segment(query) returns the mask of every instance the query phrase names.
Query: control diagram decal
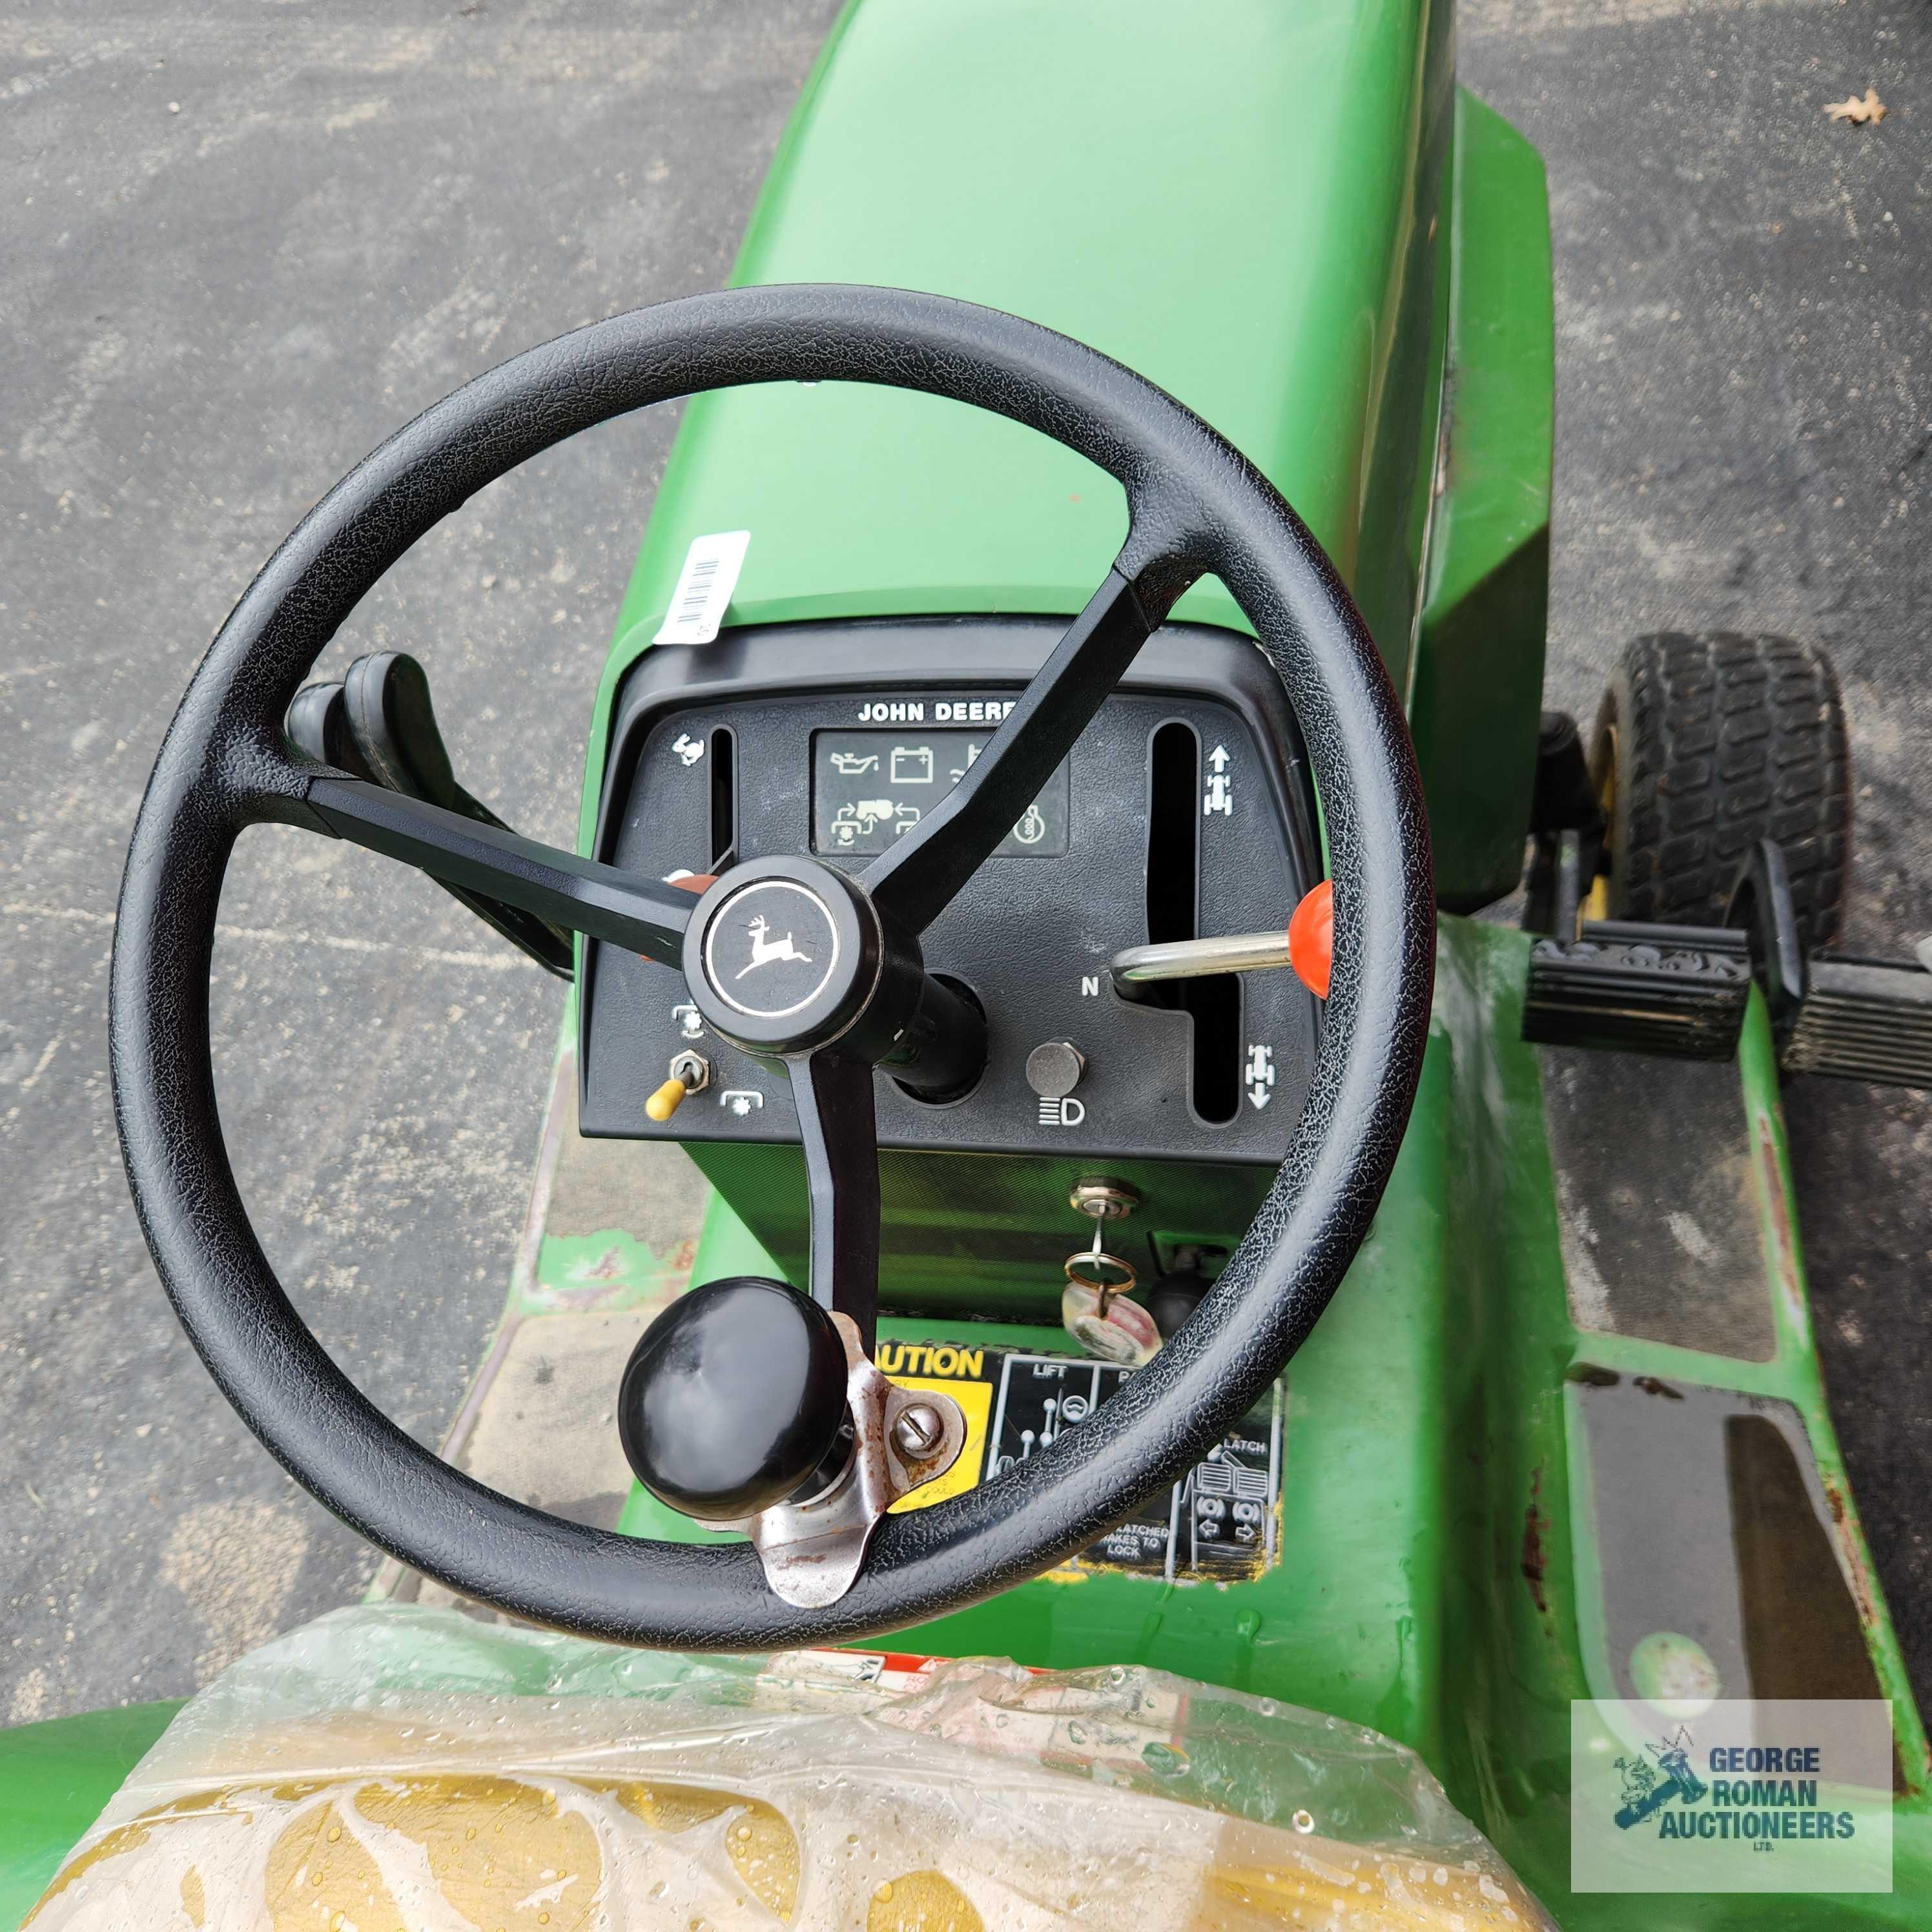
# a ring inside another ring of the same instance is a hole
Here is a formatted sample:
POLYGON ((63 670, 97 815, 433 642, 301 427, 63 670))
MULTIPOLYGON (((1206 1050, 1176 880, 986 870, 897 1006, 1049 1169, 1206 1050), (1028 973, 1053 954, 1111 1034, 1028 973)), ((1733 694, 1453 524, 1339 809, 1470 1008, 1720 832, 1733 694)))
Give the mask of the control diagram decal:
MULTIPOLYGON (((1177 1580, 1232 1581, 1260 1574, 1277 1560, 1277 1509, 1281 1485, 1280 1389, 1238 1424, 1180 1482, 1160 1494, 1072 1561, 1070 1568, 1120 1570, 1177 1580)), ((1101 1361, 988 1350, 987 1366, 997 1377, 986 1466, 991 1478, 1048 1448, 1061 1433, 1084 1421, 1135 1370, 1101 1361)))
MULTIPOLYGON (((1112 1571, 1180 1582, 1238 1582, 1259 1576, 1280 1559, 1282 1382, 1181 1480, 1065 1565, 1058 1574, 1112 1571)), ((1012 1352, 980 1345, 881 1338, 877 1356, 880 1370, 902 1388, 940 1390, 958 1400, 968 1420, 967 1443, 952 1470, 929 1497, 923 1491, 894 1507, 901 1514, 991 1480, 1047 1449, 1066 1430, 1080 1426, 1134 1370, 1082 1358, 1012 1352)))

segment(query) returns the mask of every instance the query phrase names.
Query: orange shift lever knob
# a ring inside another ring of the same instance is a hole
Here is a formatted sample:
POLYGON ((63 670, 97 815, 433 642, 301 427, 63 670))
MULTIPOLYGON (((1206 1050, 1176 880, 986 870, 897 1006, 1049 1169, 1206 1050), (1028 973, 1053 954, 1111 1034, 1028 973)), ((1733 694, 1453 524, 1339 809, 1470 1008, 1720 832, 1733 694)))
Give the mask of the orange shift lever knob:
POLYGON ((1288 927, 1290 962, 1298 977, 1318 997, 1325 1000, 1329 993, 1333 952, 1334 924, 1332 881, 1324 880, 1304 897, 1292 916, 1288 927))

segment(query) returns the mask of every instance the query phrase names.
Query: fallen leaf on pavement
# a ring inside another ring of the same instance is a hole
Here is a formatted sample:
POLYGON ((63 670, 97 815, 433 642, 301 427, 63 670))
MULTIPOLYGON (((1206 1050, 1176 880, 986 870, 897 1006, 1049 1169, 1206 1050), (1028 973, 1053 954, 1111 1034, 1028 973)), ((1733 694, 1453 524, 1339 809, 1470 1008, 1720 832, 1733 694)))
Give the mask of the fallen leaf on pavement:
POLYGON ((1854 96, 1844 101, 1828 104, 1824 111, 1834 121, 1848 121, 1859 124, 1876 124, 1884 118, 1888 110, 1874 88, 1869 87, 1862 99, 1854 96))

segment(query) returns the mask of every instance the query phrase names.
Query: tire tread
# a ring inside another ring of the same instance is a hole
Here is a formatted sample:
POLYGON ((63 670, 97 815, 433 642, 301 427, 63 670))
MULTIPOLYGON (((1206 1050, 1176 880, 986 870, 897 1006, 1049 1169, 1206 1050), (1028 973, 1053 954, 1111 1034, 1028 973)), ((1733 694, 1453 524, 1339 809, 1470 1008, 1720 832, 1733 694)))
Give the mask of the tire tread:
POLYGON ((1606 694, 1596 733, 1599 770, 1613 728, 1617 746, 1618 822, 1612 826, 1610 899, 1614 916, 1664 923, 1715 924, 1750 848, 1768 835, 1784 848, 1802 943, 1808 951, 1833 943, 1841 926, 1851 817, 1850 764, 1838 679, 1822 651, 1798 640, 1768 634, 1670 632, 1640 636, 1627 646, 1606 694))

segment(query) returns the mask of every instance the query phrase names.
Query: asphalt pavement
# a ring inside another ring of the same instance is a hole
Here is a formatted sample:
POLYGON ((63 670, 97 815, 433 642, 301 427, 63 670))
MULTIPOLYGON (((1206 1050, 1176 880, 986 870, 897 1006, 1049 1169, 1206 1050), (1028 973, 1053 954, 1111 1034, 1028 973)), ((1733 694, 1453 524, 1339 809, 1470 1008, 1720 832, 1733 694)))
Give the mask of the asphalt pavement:
MULTIPOLYGON (((139 8, 22 3, 0 26, 0 1722, 187 1691, 253 1643, 361 1592, 374 1557, 282 1476, 218 1397, 165 1308, 125 1196, 105 1077, 105 981, 121 856, 158 737, 204 645, 260 562, 320 493, 399 422, 512 350, 610 311, 722 282, 787 112, 836 9, 834 0, 392 5, 161 0, 139 8)), ((1859 813, 1850 938, 1887 953, 1931 931, 1932 682, 1926 678, 1928 236, 1932 19, 1922 6, 1625 0, 1474 0, 1461 16, 1462 77, 1538 143, 1550 167, 1558 268, 1559 431, 1550 700, 1586 715, 1623 639, 1661 626, 1762 628, 1811 636, 1836 653, 1851 715, 1859 813), (1873 86, 1890 110, 1877 126, 1834 124, 1822 108, 1873 86)), ((560 997, 445 898, 377 860, 289 830, 248 834, 230 881, 214 974, 218 1091, 245 1198, 301 1310, 362 1389, 424 1442, 441 1437, 501 1306, 550 1071, 560 997)), ((326 662, 400 646, 429 664, 460 770, 520 830, 569 842, 594 676, 674 422, 658 412, 584 436, 485 493, 431 536, 370 599, 326 662)), ((1786 1096, 1818 1318, 1858 1497, 1923 1694, 1932 1676, 1932 1341, 1918 1302, 1932 1250, 1932 1104, 1814 1082, 1786 1096)))

